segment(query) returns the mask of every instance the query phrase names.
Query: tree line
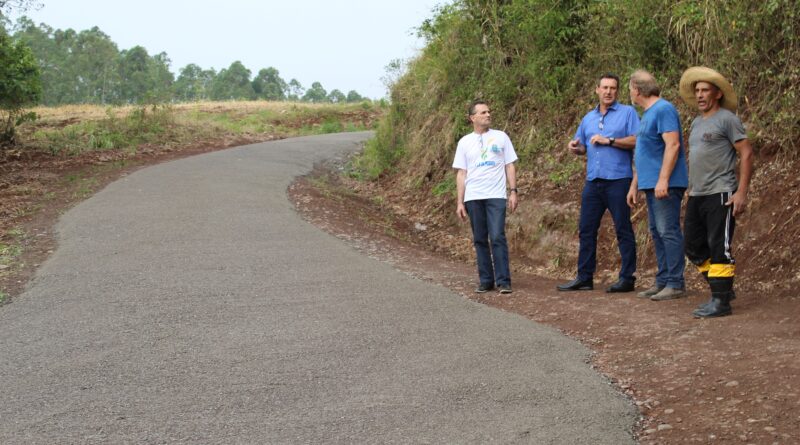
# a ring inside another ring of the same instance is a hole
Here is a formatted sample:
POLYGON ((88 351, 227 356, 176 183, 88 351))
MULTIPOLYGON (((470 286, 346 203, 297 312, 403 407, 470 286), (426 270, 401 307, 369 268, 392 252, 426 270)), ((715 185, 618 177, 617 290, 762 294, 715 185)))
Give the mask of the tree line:
POLYGON ((238 60, 218 71, 212 68, 205 69, 195 64, 189 64, 179 70, 177 77, 170 71, 170 59, 165 52, 151 55, 142 45, 120 50, 110 37, 97 27, 82 31, 54 29, 43 23, 38 25, 26 17, 22 17, 12 26, 11 40, 30 49, 39 69, 42 90, 39 103, 50 105, 85 103, 98 104, 127 104, 176 102, 206 100, 283 100, 325 103, 359 102, 366 99, 354 90, 344 93, 337 89, 327 92, 320 82, 315 82, 307 89, 296 79, 285 81, 275 67, 262 68, 255 74, 238 60))

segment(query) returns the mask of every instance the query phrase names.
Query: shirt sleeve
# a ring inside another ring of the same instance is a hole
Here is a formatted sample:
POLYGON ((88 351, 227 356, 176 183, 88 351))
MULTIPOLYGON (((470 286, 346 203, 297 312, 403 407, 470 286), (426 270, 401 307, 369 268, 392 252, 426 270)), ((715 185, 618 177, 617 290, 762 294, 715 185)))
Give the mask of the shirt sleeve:
POLYGON ((578 139, 580 144, 584 146, 587 146, 586 139, 585 141, 584 134, 584 125, 585 119, 582 119, 577 129, 573 139, 578 139))
POLYGON ((725 120, 725 128, 726 136, 733 144, 739 141, 748 138, 742 122, 738 116, 731 114, 730 118, 725 120))
POLYGON ((467 170, 467 165, 466 152, 463 145, 461 141, 459 141, 456 152, 454 160, 452 166, 455 169, 460 169, 467 170))
POLYGON ((511 141, 507 134, 505 135, 506 143, 506 150, 504 150, 504 160, 506 165, 515 162, 518 158, 515 152, 515 150, 511 141))
POLYGON ((659 110, 657 121, 657 130, 659 135, 670 132, 676 132, 680 133, 681 130, 679 116, 676 109, 670 105, 666 106, 659 110))

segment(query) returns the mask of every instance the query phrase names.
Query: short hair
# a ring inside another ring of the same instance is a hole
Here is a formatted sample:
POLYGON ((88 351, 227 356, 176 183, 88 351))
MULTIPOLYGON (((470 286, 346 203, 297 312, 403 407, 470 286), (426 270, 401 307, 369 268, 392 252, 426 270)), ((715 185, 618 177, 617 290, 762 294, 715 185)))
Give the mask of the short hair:
POLYGON ((637 70, 631 75, 630 84, 633 88, 638 90, 641 95, 645 97, 658 96, 660 95, 660 89, 653 75, 644 70, 637 70))
POLYGON ((479 105, 487 105, 488 107, 488 103, 485 101, 480 99, 476 99, 471 102, 469 106, 468 111, 469 116, 473 116, 476 112, 476 106, 479 105))
POLYGON ((619 88, 620 83, 620 79, 616 74, 609 72, 607 72, 603 74, 597 79, 597 86, 599 87, 603 79, 611 79, 615 80, 618 88, 619 88))

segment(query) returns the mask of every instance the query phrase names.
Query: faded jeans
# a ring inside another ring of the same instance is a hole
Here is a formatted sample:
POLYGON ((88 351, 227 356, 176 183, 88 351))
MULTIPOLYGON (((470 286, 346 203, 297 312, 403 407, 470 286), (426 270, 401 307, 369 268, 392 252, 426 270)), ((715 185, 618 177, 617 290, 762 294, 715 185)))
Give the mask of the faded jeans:
POLYGON ((654 189, 644 190, 648 209, 649 227, 655 249, 657 264, 657 272, 654 283, 659 287, 668 287, 678 289, 685 289, 684 274, 685 265, 684 248, 684 240, 680 223, 680 216, 681 202, 686 188, 668 188, 669 197, 662 199, 656 199, 654 189))
POLYGON ((480 283, 485 286, 492 286, 511 285, 507 242, 505 234, 506 199, 486 199, 466 201, 465 206, 470 219, 473 235, 473 241, 477 257, 477 263, 480 283))

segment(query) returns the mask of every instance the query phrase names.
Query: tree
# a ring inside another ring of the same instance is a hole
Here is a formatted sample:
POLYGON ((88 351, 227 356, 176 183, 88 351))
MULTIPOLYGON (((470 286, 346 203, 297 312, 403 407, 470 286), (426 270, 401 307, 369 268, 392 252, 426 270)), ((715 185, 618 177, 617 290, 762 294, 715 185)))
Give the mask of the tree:
POLYGON ((0 0, 0 15, 10 12, 12 9, 16 9, 21 12, 24 12, 32 8, 37 9, 41 7, 41 5, 38 1, 34 0, 0 0))
POLYGON ((354 90, 352 90, 348 92, 346 100, 348 103, 359 102, 363 101, 365 98, 358 93, 354 90))
POLYGON ((31 50, 20 42, 15 42, 6 34, 4 30, 0 30, 0 146, 15 144, 16 126, 28 118, 35 116, 24 112, 24 107, 34 104, 38 101, 41 95, 41 85, 38 66, 31 50))
POLYGON ((250 79, 251 71, 244 66, 240 61, 236 61, 231 64, 229 68, 221 70, 214 80, 212 88, 212 100, 249 100, 254 98, 255 94, 250 79))
POLYGON ((279 71, 272 67, 260 70, 257 76, 253 79, 252 84, 254 92, 257 98, 268 100, 285 100, 287 91, 289 87, 283 79, 279 75, 279 71))
POLYGON ((320 82, 313 82, 311 88, 306 91, 302 98, 303 101, 315 103, 322 103, 328 101, 327 92, 322 86, 320 82))
POLYGON ((328 101, 335 103, 342 103, 346 102, 347 98, 340 90, 336 89, 333 89, 328 95, 328 101))
POLYGON ((299 100, 303 97, 305 89, 298 80, 293 78, 289 83, 289 91, 290 93, 288 97, 290 101, 291 100, 295 101, 299 100))
POLYGON ((120 99, 126 103, 141 103, 145 101, 152 86, 150 69, 149 64, 150 57, 144 47, 136 46, 128 50, 123 50, 120 56, 119 73, 121 78, 125 80, 121 86, 120 93, 120 99))
POLYGON ((210 98, 212 86, 216 73, 213 69, 208 70, 204 70, 199 66, 195 64, 190 64, 182 68, 178 77, 173 86, 174 98, 180 101, 188 101, 205 100, 210 98))

